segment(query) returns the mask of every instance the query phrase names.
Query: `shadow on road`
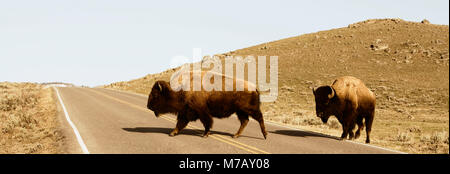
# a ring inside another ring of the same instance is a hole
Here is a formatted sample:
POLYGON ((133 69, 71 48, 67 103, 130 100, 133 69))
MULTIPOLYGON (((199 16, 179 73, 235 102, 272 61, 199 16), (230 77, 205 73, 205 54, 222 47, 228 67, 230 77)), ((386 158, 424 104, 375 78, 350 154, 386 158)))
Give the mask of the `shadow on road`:
POLYGON ((270 131, 270 133, 278 134, 283 135, 293 136, 302 137, 321 137, 334 139, 339 140, 339 138, 337 137, 327 135, 323 134, 310 132, 306 131, 294 130, 276 130, 274 131, 270 131))
MULTIPOLYGON (((148 133, 160 133, 169 135, 173 128, 152 127, 137 127, 133 128, 121 128, 124 130, 129 132, 148 133)), ((186 128, 181 131, 180 131, 179 135, 187 135, 202 136, 204 130, 192 129, 186 128)), ((216 134, 220 135, 229 136, 231 137, 233 134, 228 133, 224 132, 216 131, 210 130, 211 135, 216 134)), ((239 137, 243 137, 256 138, 242 135, 239 137)))

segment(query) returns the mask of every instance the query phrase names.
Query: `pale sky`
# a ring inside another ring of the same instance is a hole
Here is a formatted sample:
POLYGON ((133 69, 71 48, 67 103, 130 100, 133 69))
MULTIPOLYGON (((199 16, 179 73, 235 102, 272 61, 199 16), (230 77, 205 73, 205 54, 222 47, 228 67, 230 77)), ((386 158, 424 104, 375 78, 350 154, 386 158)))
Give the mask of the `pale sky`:
POLYGON ((400 18, 405 20, 418 22, 427 18, 432 24, 449 24, 449 0, 387 0, 369 1, 361 0, 337 1, 333 0, 295 1, 276 0, 268 1, 259 0, 251 1, 228 0, 224 1, 164 1, 134 0, 121 1, 111 0, 13 0, 0 0, 0 81, 21 82, 40 82, 59 81, 72 83, 79 85, 97 86, 119 81, 124 81, 142 77, 148 74, 160 72, 170 67, 170 60, 175 56, 192 57, 192 48, 201 48, 204 55, 218 54, 267 42, 303 34, 343 27, 349 24, 369 19, 380 18, 400 18))

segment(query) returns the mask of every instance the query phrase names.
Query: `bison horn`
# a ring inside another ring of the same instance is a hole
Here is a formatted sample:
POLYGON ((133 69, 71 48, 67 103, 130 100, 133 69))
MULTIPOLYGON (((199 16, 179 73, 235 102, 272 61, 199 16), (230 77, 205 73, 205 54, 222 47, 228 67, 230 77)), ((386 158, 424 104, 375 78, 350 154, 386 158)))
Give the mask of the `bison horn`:
POLYGON ((313 94, 315 95, 316 88, 314 86, 312 89, 313 94))
POLYGON ((334 89, 330 86, 329 87, 331 90, 331 92, 328 96, 329 99, 333 98, 335 94, 335 93, 334 89))
POLYGON ((158 81, 158 87, 159 91, 162 91, 162 87, 160 83, 158 81))

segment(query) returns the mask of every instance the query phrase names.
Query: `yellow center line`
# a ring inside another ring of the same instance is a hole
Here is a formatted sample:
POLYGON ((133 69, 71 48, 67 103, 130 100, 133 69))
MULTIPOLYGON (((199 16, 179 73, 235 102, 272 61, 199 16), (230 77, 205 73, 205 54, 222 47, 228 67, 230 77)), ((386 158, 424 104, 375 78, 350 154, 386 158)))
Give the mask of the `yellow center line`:
MULTIPOLYGON (((258 151, 264 154, 270 154, 270 153, 257 148, 243 143, 236 141, 232 141, 238 144, 248 148, 251 149, 258 151)), ((227 138, 221 135, 214 135, 219 137, 221 138, 229 140, 229 138, 227 138)))
MULTIPOLYGON (((238 142, 229 138, 224 137, 220 135, 211 135, 209 136, 217 140, 236 147, 254 154, 270 154, 270 153, 257 148, 243 143, 238 142)), ((145 112, 151 113, 150 110, 149 110, 138 105, 133 104, 116 98, 97 91, 95 90, 89 90, 91 91, 98 94, 108 98, 127 105, 145 112)), ((176 124, 176 120, 167 116, 161 116, 161 118, 174 123, 176 124)), ((197 132, 202 133, 202 131, 199 131, 200 128, 191 125, 187 125, 187 127, 192 129, 197 132)))
MULTIPOLYGON (((267 154, 271 154, 270 153, 257 148, 243 143, 241 143, 237 141, 232 140, 221 135, 209 135, 214 138, 218 137, 216 138, 220 138, 223 139, 227 141, 232 141, 232 142, 237 144, 248 148, 251 149, 258 151, 261 153, 267 154)), ((203 131, 198 131, 198 129, 201 129, 195 126, 189 125, 186 127, 193 129, 197 132, 203 133, 201 132, 203 131)), ((162 117, 165 119, 169 119, 173 122, 176 123, 176 120, 167 116, 168 117, 162 117)))

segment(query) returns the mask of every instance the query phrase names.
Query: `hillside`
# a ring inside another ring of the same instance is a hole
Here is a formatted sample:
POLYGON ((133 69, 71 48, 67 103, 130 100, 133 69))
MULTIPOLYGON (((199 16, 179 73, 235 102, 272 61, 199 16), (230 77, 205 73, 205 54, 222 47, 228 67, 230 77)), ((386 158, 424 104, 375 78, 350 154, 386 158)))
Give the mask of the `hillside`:
MULTIPOLYGON (((293 125, 305 129, 324 133, 339 136, 341 132, 340 124, 334 119, 329 121, 327 125, 322 124, 320 119, 316 118, 314 110, 315 105, 311 87, 329 84, 337 77, 347 75, 354 76, 362 80, 377 95, 377 107, 372 136, 372 144, 386 147, 410 153, 449 153, 449 26, 431 24, 425 20, 421 22, 411 22, 398 19, 374 19, 352 24, 347 27, 307 34, 262 44, 221 54, 219 56, 232 55, 242 56, 251 55, 257 56, 262 55, 279 57, 279 95, 277 101, 272 103, 264 103, 262 107, 265 119, 293 125)), ((161 73, 148 75, 144 77, 126 82, 117 82, 103 87, 145 94, 149 93, 154 82, 159 79, 168 80, 170 76, 177 69, 171 69, 161 73)), ((357 141, 363 142, 365 135, 363 133, 357 141)))

